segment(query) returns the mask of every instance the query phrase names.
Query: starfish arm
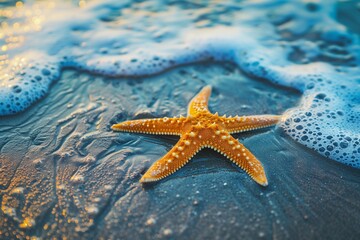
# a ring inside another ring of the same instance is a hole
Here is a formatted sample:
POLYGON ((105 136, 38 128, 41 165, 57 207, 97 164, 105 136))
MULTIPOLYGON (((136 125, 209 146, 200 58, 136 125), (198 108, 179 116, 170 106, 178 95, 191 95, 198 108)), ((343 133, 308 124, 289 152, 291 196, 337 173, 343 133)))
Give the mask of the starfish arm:
POLYGON ((223 126, 230 134, 235 133, 243 132, 258 129, 268 127, 275 124, 280 121, 280 120, 282 116, 280 115, 256 115, 252 116, 248 116, 238 117, 240 116, 232 117, 220 117, 220 120, 223 126))
POLYGON ((152 182, 157 181, 166 177, 173 173, 179 169, 183 166, 202 148, 199 142, 190 141, 190 138, 188 134, 184 134, 180 139, 176 145, 164 156, 153 164, 143 176, 140 181, 141 183, 152 182))
POLYGON ((259 160, 243 145, 225 131, 220 131, 222 132, 218 135, 219 137, 212 141, 208 146, 219 152, 228 158, 238 166, 243 169, 246 173, 250 175, 252 179, 262 186, 267 186, 268 184, 265 172, 263 167, 259 160))
POLYGON ((116 131, 133 132, 151 134, 174 135, 181 135, 182 130, 187 119, 183 117, 177 118, 164 118, 150 119, 146 119, 132 120, 112 125, 112 129, 116 131))
POLYGON ((208 100, 211 94, 211 86, 205 86, 191 101, 188 106, 188 115, 190 116, 194 116, 198 114, 199 113, 209 112, 208 107, 208 100))

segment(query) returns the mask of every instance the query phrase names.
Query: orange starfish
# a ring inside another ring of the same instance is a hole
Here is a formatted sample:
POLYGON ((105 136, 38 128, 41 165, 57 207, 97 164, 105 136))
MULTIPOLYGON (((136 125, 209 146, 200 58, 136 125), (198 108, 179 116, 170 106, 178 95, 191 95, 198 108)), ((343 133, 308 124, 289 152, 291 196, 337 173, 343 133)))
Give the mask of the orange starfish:
POLYGON ((174 147, 164 156, 153 164, 140 180, 142 183, 157 181, 168 176, 176 171, 186 164, 195 154, 203 148, 211 148, 219 152, 228 158, 252 177, 260 185, 267 186, 268 182, 262 165, 248 149, 229 134, 248 131, 273 125, 277 123, 281 116, 271 115, 243 116, 228 117, 210 113, 208 109, 208 100, 211 93, 211 86, 206 86, 192 99, 188 106, 188 117, 168 118, 146 119, 127 121, 112 126, 112 130, 151 134, 174 135, 179 135, 180 139, 174 147))

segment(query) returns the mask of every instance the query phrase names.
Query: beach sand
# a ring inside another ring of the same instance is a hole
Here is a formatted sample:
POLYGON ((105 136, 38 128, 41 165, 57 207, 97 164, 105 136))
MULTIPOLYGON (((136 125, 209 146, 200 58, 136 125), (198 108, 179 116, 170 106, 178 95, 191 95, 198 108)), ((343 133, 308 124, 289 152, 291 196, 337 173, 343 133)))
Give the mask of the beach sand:
POLYGON ((17 115, 0 118, 0 199, 1 203, 0 220, 0 238, 40 237, 44 239, 65 237, 73 239, 274 239, 355 239, 360 236, 359 220, 360 212, 360 171, 323 157, 295 142, 277 126, 258 131, 234 135, 264 164, 270 186, 262 187, 255 183, 248 175, 225 158, 212 150, 202 150, 184 167, 174 174, 157 183, 143 185, 138 181, 152 163, 164 155, 177 142, 177 137, 112 132, 109 126, 120 121, 143 118, 186 115, 188 101, 205 85, 211 85, 213 89, 209 104, 210 111, 230 115, 280 114, 298 103, 301 94, 244 75, 234 64, 200 64, 176 68, 156 76, 131 79, 111 79, 66 69, 47 96, 29 109, 17 115))

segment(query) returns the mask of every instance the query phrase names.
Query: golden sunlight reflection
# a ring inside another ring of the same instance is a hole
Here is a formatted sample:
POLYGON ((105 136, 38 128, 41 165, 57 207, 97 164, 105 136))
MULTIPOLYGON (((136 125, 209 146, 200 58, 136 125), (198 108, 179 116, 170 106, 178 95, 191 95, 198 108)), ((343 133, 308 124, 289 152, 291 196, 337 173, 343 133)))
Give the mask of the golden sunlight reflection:
POLYGON ((24 6, 23 2, 19 1, 17 2, 16 3, 16 7, 18 8, 22 8, 24 6))
POLYGON ((78 4, 80 8, 87 6, 86 5, 86 1, 84 0, 80 0, 78 4))
MULTIPOLYGON (((13 51, 21 47, 26 43, 26 39, 25 34, 33 32, 37 32, 42 30, 45 19, 43 12, 56 7, 54 2, 51 1, 47 2, 38 2, 28 6, 21 1, 17 1, 14 7, 4 9, 0 9, 0 18, 4 19, 0 25, 0 71, 2 71, 6 68, 9 67, 17 69, 24 66, 24 62, 18 59, 9 59, 8 51, 9 52, 13 51)), ((4 75, 0 75, 0 85, 4 86, 4 79, 4 75)), ((82 5, 85 4, 85 1, 80 1, 82 5)))

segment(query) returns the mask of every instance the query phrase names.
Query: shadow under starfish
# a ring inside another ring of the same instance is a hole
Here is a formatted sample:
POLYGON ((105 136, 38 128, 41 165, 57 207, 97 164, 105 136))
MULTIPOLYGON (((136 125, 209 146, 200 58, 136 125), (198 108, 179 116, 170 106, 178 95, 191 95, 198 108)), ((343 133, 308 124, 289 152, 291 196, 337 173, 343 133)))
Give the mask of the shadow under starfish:
POLYGON ((191 100, 188 106, 188 117, 145 119, 127 121, 113 125, 112 129, 118 131, 163 135, 179 135, 180 139, 172 149, 164 156, 153 164, 143 176, 140 181, 144 183, 157 181, 168 176, 176 171, 186 164, 197 152, 204 148, 211 148, 225 156, 246 172, 258 183, 263 186, 267 186, 268 183, 264 169, 262 165, 250 151, 229 134, 244 132, 266 127, 276 124, 280 120, 281 116, 277 115, 262 115, 235 117, 218 116, 218 113, 212 114, 208 109, 208 100, 211 94, 211 86, 206 86, 191 100))

